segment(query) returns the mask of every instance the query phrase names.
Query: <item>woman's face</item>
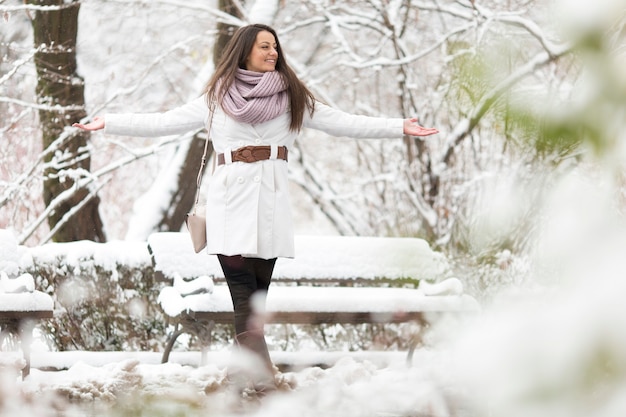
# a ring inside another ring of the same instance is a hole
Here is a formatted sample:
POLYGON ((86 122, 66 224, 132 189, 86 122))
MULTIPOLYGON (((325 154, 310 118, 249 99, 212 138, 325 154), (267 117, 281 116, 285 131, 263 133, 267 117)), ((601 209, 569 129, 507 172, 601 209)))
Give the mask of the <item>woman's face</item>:
POLYGON ((250 71, 261 72, 265 72, 274 71, 278 57, 277 45, 274 37, 269 31, 262 31, 257 34, 256 40, 246 60, 246 69, 250 71))

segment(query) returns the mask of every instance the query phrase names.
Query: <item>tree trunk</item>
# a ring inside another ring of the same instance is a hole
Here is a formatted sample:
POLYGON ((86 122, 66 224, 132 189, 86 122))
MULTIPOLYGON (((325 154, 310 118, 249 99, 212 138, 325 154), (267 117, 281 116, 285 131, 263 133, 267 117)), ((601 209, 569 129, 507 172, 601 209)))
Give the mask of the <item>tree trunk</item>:
MULTIPOLYGON (((182 167, 179 173, 176 190, 171 196, 169 207, 173 207, 173 209, 165 212, 161 221, 157 226, 158 230, 165 231, 177 231, 181 229, 184 222, 185 216, 193 207, 195 199, 196 185, 196 178, 201 162, 200 154, 202 155, 205 139, 203 134, 198 134, 194 136, 189 147, 182 167)), ((218 23, 217 28, 218 35, 217 35, 213 51, 213 61, 216 65, 222 52, 235 30, 233 26, 222 23, 218 23)), ((232 0, 219 0, 219 9, 240 18, 242 17, 238 9, 232 0)), ((210 143, 206 159, 208 160, 213 150, 210 143)), ((210 165, 204 171, 211 172, 210 165)))
MULTIPOLYGON (((226 45, 231 38, 237 28, 231 25, 220 22, 217 23, 217 35, 213 51, 213 61, 216 66, 226 45)), ((235 4, 234 0, 218 0, 220 10, 241 19, 243 18, 238 7, 235 4)))
MULTIPOLYGON (((90 171, 90 157, 87 145, 90 133, 83 131, 72 132, 63 140, 59 140, 66 127, 86 116, 84 105, 84 81, 76 72, 76 44, 80 3, 76 1, 69 3, 59 0, 28 0, 27 3, 38 6, 59 6, 55 8, 35 11, 31 18, 34 35, 34 46, 39 49, 35 55, 35 60, 38 79, 36 90, 40 107, 39 114, 44 150, 54 145, 59 151, 49 153, 44 174, 43 195, 46 206, 62 193, 76 186, 76 180, 85 176, 90 171)), ((99 212, 99 198, 87 188, 77 188, 71 198, 60 205, 47 219, 51 230, 61 222, 65 222, 53 236, 53 240, 59 242, 82 240, 91 240, 102 242, 106 240, 99 212), (82 204, 82 208, 73 213, 73 209, 82 204)))
MULTIPOLYGON (((174 192, 169 197, 169 202, 168 206, 173 208, 164 212, 160 222, 156 226, 157 231, 179 231, 183 225, 187 214, 192 210, 195 200, 197 185, 197 177, 201 162, 201 157, 204 150, 206 136, 203 132, 195 135, 187 149, 185 160, 178 172, 177 185, 174 192)), ((207 160, 209 159, 213 151, 212 143, 208 143, 207 160)), ((208 163, 203 172, 211 172, 211 168, 208 163)))

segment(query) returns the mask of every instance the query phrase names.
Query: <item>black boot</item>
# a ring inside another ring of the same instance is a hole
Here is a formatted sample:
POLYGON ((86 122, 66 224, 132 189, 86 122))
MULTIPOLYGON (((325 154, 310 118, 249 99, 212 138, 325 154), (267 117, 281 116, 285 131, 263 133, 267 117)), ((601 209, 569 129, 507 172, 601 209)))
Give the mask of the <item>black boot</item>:
POLYGON ((257 396, 263 396, 277 389, 275 378, 276 370, 270 358, 268 349, 262 332, 256 331, 249 331, 236 335, 236 342, 239 349, 237 353, 237 363, 232 365, 229 370, 229 378, 235 384, 241 387, 248 395, 257 396))

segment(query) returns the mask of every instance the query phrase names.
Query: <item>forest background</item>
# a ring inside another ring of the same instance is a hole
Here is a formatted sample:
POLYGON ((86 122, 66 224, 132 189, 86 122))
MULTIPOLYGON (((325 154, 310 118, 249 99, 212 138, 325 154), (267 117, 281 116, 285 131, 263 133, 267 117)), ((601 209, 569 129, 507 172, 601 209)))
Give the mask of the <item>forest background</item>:
MULTIPOLYGON (((363 404, 368 407, 386 385, 431 407, 430 398, 442 399, 457 382, 476 400, 477 415, 622 416, 625 408, 626 360, 624 294, 626 118, 626 3, 622 0, 530 0, 262 1, 138 0, 34 1, 0 0, 0 228, 13 231, 19 243, 35 249, 49 242, 96 241, 143 241, 154 231, 181 230, 185 213, 191 208, 200 151, 206 138, 202 131, 179 137, 140 139, 87 134, 68 127, 73 122, 109 112, 165 111, 197 96, 212 72, 214 55, 233 27, 252 22, 266 22, 277 29, 290 63, 319 99, 347 112, 386 117, 417 116, 421 124, 441 130, 436 137, 357 141, 304 130, 289 162, 298 232, 366 236, 418 236, 450 259, 454 272, 485 307, 481 320, 453 337, 461 362, 425 361, 418 379, 431 381, 443 370, 444 378, 428 388, 429 395, 412 395, 421 384, 374 384, 363 404)), ((81 322, 92 337, 81 347, 101 350, 120 348, 81 322)), ((59 330, 71 327, 67 321, 54 324, 57 347, 70 345, 59 330)), ((97 321, 97 317, 88 299, 74 311, 97 321)), ((86 264, 95 278, 111 273, 86 264)), ((156 322, 159 314, 155 308, 147 316, 156 322)), ((105 301, 120 289, 100 294, 105 301)), ((132 283, 149 283, 141 274, 132 283)), ((142 349, 159 349, 149 341, 142 349)), ((58 273, 69 265, 51 266, 58 273)), ((397 403, 391 394, 386 405, 397 403)))
MULTIPOLYGON (((214 60, 235 26, 260 21, 276 27, 289 62, 319 99, 347 112, 384 117, 417 117, 422 125, 437 127, 441 133, 434 137, 363 141, 328 137, 316 131, 303 131, 289 162, 298 232, 367 236, 414 236, 426 239, 435 249, 444 252, 473 295, 486 299, 504 285, 526 286, 555 265, 538 267, 537 259, 569 242, 568 233, 546 246, 550 228, 576 226, 578 221, 550 208, 555 197, 563 206, 573 204, 559 194, 560 186, 573 178, 590 180, 592 191, 606 193, 609 208, 620 218, 624 205, 623 150, 625 86, 624 71, 624 2, 605 0, 592 7, 585 2, 483 1, 248 1, 137 1, 107 0, 73 1, 0 1, 3 22, 0 26, 0 228, 13 230, 20 244, 35 246, 52 241, 143 241, 154 231, 179 230, 193 203, 196 173, 206 133, 194 132, 178 137, 140 139, 91 134, 68 127, 74 122, 109 112, 166 111, 198 96, 213 70, 214 60)), ((590 194, 585 202, 599 201, 590 194)))
POLYGON ((194 177, 204 136, 200 131, 176 138, 123 138, 78 132, 67 125, 108 112, 164 112, 199 95, 213 68, 214 59, 233 27, 257 20, 277 27, 290 63, 319 99, 350 113, 389 117, 418 117, 421 124, 441 129, 437 137, 379 141, 328 138, 318 132, 304 131, 290 164, 299 232, 362 235, 421 237, 451 256, 490 265, 503 254, 523 255, 529 248, 541 198, 555 176, 587 161, 580 143, 608 151, 598 137, 602 118, 592 124, 566 112, 574 104, 584 72, 608 84, 615 81, 610 66, 594 65, 599 74, 590 73, 581 60, 591 53, 608 60, 621 43, 620 22, 601 16, 573 32, 565 19, 554 19, 559 5, 524 1, 452 2, 422 1, 260 1, 244 3, 226 0, 210 5, 203 1, 51 1, 3 2, 2 49, 0 170, 1 174, 0 227, 16 230, 20 244, 37 245, 50 241, 143 239, 156 230, 180 230, 193 201, 194 177))

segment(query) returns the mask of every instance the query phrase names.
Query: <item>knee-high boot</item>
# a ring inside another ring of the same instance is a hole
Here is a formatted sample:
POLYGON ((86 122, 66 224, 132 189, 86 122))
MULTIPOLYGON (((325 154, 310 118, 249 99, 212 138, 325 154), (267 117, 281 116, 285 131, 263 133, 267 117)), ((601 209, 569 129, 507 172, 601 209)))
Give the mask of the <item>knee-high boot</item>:
POLYGON ((254 385, 259 385, 268 389, 275 388, 275 383, 274 379, 275 371, 274 366, 271 360, 265 339, 262 331, 252 330, 236 335, 236 341, 238 346, 252 355, 256 363, 251 371, 254 385))

